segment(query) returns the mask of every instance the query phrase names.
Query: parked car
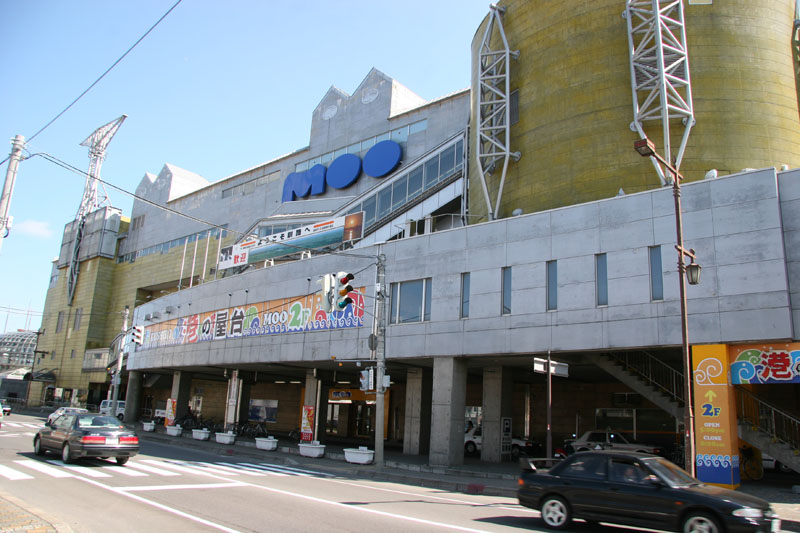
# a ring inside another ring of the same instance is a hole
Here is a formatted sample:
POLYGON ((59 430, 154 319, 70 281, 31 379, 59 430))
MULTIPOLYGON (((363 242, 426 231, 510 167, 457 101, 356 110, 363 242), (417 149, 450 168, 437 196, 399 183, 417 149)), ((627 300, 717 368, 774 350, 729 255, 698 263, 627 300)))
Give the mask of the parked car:
POLYGON ((9 416, 11 413, 12 409, 9 403, 7 402, 0 401, 0 405, 2 406, 2 412, 4 416, 9 416))
POLYGON ((633 451, 660 455, 664 452, 661 448, 645 444, 630 441, 620 432, 609 429, 604 430, 598 430, 588 431, 579 438, 567 443, 566 448, 568 453, 599 449, 608 449, 624 451, 633 451))
POLYGON ((784 464, 779 462, 773 457, 767 454, 762 453, 762 465, 764 470, 776 470, 783 473, 790 473, 794 472, 793 470, 784 464))
MULTIPOLYGON (((522 454, 533 456, 541 455, 541 445, 533 441, 524 439, 512 438, 511 447, 511 457, 516 460, 522 454)), ((481 450, 482 440, 482 426, 479 425, 467 430, 465 434, 465 442, 464 446, 465 454, 469 455, 473 455, 481 450)))
POLYGON ((106 458, 114 457, 119 465, 123 465, 139 452, 139 439, 135 432, 126 428, 114 417, 90 413, 68 413, 60 416, 40 429, 34 437, 33 444, 35 454, 41 456, 48 451, 60 454, 64 463, 70 463, 79 458, 88 457, 106 458))
POLYGON ((50 423, 60 416, 64 414, 71 414, 88 413, 88 409, 73 407, 60 407, 48 415, 47 423, 50 423))
POLYGON ((111 413, 112 408, 113 400, 102 400, 99 409, 100 414, 116 416, 120 420, 122 420, 124 416, 125 406, 125 401, 117 401, 117 407, 115 415, 111 413))
POLYGON ((768 502, 750 495, 702 483, 665 458, 637 452, 589 451, 571 455, 546 472, 538 472, 532 465, 522 471, 519 479, 518 500, 521 505, 541 511, 541 519, 550 529, 565 529, 575 517, 591 523, 608 522, 629 526, 692 533, 704 532, 719 533, 780 531, 780 521, 768 502))

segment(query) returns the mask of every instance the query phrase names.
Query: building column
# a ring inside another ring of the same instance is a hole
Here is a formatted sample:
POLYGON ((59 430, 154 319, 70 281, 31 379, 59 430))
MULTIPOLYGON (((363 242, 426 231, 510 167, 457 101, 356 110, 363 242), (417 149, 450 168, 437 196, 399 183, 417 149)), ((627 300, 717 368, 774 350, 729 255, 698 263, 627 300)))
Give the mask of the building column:
POLYGON ((188 411, 191 390, 192 374, 184 371, 173 371, 173 380, 170 398, 176 400, 175 414, 174 412, 175 419, 179 419, 186 415, 188 411))
POLYGON ((251 390, 253 379, 253 374, 249 372, 239 372, 240 382, 239 404, 238 409, 238 422, 247 422, 249 419, 249 413, 251 390))
POLYGON ((428 454, 430 450, 431 406, 432 384, 432 374, 430 370, 421 368, 410 368, 407 372, 405 403, 405 415, 403 449, 403 453, 410 455, 428 454))
POLYGON ((464 423, 466 396, 466 360, 449 357, 438 357, 434 359, 432 402, 432 415, 429 461, 430 465, 445 466, 453 466, 462 465, 464 460, 464 423))
POLYGON ((330 385, 322 383, 320 390, 320 394, 318 398, 318 405, 319 411, 316 417, 316 440, 319 440, 321 444, 325 443, 327 435, 326 428, 327 428, 328 410, 328 404, 330 385))
POLYGON ((142 386, 142 373, 139 371, 128 371, 128 381, 125 399, 125 403, 124 422, 129 423, 133 423, 138 422, 141 402, 142 386))
POLYGON ((502 459, 502 426, 501 422, 503 417, 511 418, 513 411, 513 383, 510 372, 504 372, 503 367, 486 367, 483 372, 482 429, 482 436, 481 457, 483 461, 499 463, 502 459))

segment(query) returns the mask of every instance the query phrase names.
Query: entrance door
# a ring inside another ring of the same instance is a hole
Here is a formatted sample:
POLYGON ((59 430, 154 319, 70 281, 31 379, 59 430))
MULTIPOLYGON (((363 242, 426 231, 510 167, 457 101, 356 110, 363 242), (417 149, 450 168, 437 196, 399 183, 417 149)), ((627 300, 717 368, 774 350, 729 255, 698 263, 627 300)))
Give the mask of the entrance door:
POLYGON ((359 402, 357 406, 356 436, 363 437, 369 437, 373 435, 373 426, 375 413, 374 404, 361 403, 359 402))

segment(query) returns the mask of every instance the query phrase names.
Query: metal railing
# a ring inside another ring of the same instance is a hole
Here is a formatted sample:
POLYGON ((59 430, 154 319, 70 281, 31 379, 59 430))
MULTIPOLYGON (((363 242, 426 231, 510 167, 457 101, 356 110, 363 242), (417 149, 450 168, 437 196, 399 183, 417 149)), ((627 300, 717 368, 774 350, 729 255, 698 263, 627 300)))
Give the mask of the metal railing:
POLYGON ((684 403, 684 395, 683 374, 659 359, 645 352, 625 352, 609 354, 628 371, 645 379, 648 383, 674 400, 680 403, 684 403))
POLYGON ((773 440, 785 443, 796 450, 800 448, 800 419, 778 409, 760 399, 755 395, 744 389, 736 387, 736 399, 738 407, 739 421, 747 423, 756 429, 770 436, 773 440))

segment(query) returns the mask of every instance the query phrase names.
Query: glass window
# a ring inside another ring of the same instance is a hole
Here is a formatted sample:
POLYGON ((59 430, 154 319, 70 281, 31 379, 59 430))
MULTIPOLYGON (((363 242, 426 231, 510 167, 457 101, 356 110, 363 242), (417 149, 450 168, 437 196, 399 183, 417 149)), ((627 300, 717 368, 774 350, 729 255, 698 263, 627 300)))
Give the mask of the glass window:
POLYGON ((546 263, 547 285, 547 310, 553 310, 557 309, 557 261, 549 261, 546 263))
POLYGON ((354 154, 358 154, 361 150, 361 143, 359 142, 360 143, 355 143, 348 146, 347 149, 347 153, 354 154))
POLYGON ((386 187, 377 193, 378 200, 377 219, 379 220, 388 215, 391 211, 391 203, 392 187, 386 187))
POLYGON ((604 253, 595 255, 596 263, 596 304, 599 306, 603 306, 608 305, 608 287, 607 264, 607 255, 604 253))
POLYGON ((424 186, 425 190, 427 190, 438 182, 439 172, 439 159, 437 155, 426 161, 424 165, 425 169, 424 186))
POLYGON ((227 198, 231 196, 232 189, 227 189, 222 191, 222 197, 223 199, 227 198))
POLYGON ((604 456, 584 456, 561 469, 558 474, 565 477, 590 478, 588 479, 602 480, 606 478, 607 464, 607 458, 604 456))
POLYGON ((59 310, 57 318, 56 331, 57 332, 58 332, 62 331, 63 327, 64 317, 64 312, 59 310))
POLYGON ((276 234, 285 232, 287 229, 285 225, 276 225, 272 227, 272 234, 276 234))
POLYGON ((416 280, 392 284, 391 289, 391 313, 390 321, 392 324, 420 322, 430 320, 431 312, 432 278, 416 280))
POLYGON ((375 222, 376 214, 376 196, 372 196, 363 202, 364 220, 364 227, 368 227, 375 222))
POLYGON ((501 282, 502 286, 502 305, 501 314, 506 315, 511 314, 512 281, 512 267, 504 267, 502 270, 502 278, 501 282))
POLYGON ((370 149, 375 143, 375 139, 374 137, 361 141, 361 151, 365 151, 370 149))
POLYGON ((347 149, 343 148, 342 148, 335 150, 333 158, 335 159, 345 154, 347 149))
POLYGON ((82 312, 82 308, 78 308, 76 311, 74 319, 73 330, 78 331, 80 328, 81 324, 82 312))
POLYGON ((402 143, 406 142, 409 134, 409 130, 408 126, 404 126, 404 127, 396 129, 391 132, 391 140, 392 140, 398 143, 402 143))
POLYGON ((385 140, 390 140, 390 134, 391 133, 387 132, 386 133, 376 136, 375 140, 376 144, 385 140))
POLYGON ((455 163, 456 169, 460 169, 463 164, 463 141, 459 140, 455 146, 456 150, 455 157, 455 163))
POLYGON ((462 273, 461 278, 461 303, 460 318, 469 318, 470 285, 470 273, 462 273))
POLYGON ((392 186, 392 211, 402 206, 406 201, 407 175, 405 175, 395 181, 392 186))
POLYGON ((411 124, 409 128, 409 134, 412 134, 417 133, 423 131, 427 128, 427 119, 424 119, 424 120, 411 124))
POLYGON ((305 162, 299 163, 296 165, 295 170, 296 172, 300 172, 304 171, 308 169, 308 161, 303 161, 305 162))
POLYGON ((362 210, 361 205, 362 204, 358 204, 352 207, 345 213, 346 215, 353 214, 360 212, 362 210))
POLYGON ((320 158, 320 164, 324 165, 332 161, 333 159, 333 153, 325 153, 327 154, 323 154, 320 158))
POLYGON ((407 194, 409 200, 417 196, 422 192, 423 178, 423 166, 420 165, 409 173, 408 182, 408 196, 407 194))
POLYGON ((509 102, 509 113, 510 125, 513 125, 519 122, 519 90, 511 91, 509 102))
POLYGON ((446 149, 441 153, 440 160, 440 167, 439 172, 441 176, 447 176, 452 173, 455 163, 455 146, 451 146, 446 149))
POLYGON ((312 168, 317 165, 320 164, 321 160, 320 156, 315 158, 311 159, 308 163, 308 167, 309 169, 312 168))
POLYGON ((659 300, 663 300, 663 274, 662 267, 661 246, 654 246, 649 248, 650 275, 651 287, 651 299, 655 301, 659 300))

